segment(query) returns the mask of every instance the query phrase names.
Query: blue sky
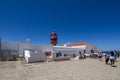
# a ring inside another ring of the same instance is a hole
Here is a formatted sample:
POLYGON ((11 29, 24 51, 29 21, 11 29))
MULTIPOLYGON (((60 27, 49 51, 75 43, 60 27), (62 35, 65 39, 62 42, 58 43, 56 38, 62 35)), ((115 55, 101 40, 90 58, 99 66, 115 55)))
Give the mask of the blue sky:
POLYGON ((50 43, 50 34, 52 31, 56 31, 58 35, 58 42, 59 44, 63 44, 69 42, 73 43, 76 42, 84 42, 96 45, 97 46, 101 49, 104 50, 114 50, 112 49, 120 50, 120 36, 119 38, 120 30, 120 1, 118 0, 1 0, 0 3, 0 36, 2 39, 2 41, 13 42, 19 42, 28 38, 32 39, 31 40, 31 43, 36 44, 49 45, 50 43))

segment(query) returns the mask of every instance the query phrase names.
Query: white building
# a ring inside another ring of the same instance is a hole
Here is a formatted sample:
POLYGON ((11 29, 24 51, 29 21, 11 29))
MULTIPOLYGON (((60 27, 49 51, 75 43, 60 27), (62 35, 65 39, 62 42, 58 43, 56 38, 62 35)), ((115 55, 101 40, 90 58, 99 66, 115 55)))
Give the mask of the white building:
POLYGON ((14 56, 23 56, 28 63, 30 62, 45 61, 60 60, 65 59, 69 59, 77 57, 81 54, 79 53, 85 54, 96 53, 98 52, 98 48, 96 46, 85 43, 77 43, 69 44, 65 46, 50 46, 34 45, 29 43, 25 43, 21 42, 22 43, 6 42, 2 42, 1 45, 1 49, 0 58, 7 60, 13 57, 14 56))

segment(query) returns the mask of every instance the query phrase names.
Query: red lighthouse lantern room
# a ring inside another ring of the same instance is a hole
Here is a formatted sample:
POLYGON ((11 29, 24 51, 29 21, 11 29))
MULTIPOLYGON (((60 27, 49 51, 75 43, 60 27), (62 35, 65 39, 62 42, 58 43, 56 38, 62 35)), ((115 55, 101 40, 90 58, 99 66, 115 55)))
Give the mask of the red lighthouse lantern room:
POLYGON ((52 32, 50 36, 50 41, 53 46, 56 46, 57 44, 57 33, 56 32, 52 32))

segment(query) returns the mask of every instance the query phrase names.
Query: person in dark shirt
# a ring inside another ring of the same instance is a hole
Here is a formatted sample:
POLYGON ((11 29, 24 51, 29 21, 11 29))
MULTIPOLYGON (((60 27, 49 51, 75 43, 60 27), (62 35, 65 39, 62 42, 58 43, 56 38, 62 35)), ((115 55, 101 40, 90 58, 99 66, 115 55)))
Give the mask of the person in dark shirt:
POLYGON ((106 52, 108 53, 105 53, 105 63, 108 64, 110 55, 110 52, 106 52))

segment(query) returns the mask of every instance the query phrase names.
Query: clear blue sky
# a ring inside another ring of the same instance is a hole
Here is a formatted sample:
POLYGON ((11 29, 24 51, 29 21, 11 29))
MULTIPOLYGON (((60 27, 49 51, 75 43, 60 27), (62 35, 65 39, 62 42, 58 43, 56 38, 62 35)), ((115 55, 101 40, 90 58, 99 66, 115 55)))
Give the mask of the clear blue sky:
POLYGON ((96 45, 97 46, 101 49, 104 50, 120 49, 120 1, 118 0, 0 0, 0 37, 2 37, 2 41, 13 42, 19 42, 26 39, 26 38, 30 38, 31 39, 31 43, 36 44, 42 44, 46 45, 50 44, 50 34, 52 31, 56 31, 58 35, 58 42, 59 44, 63 44, 69 42, 73 43, 76 42, 85 42, 96 45))

